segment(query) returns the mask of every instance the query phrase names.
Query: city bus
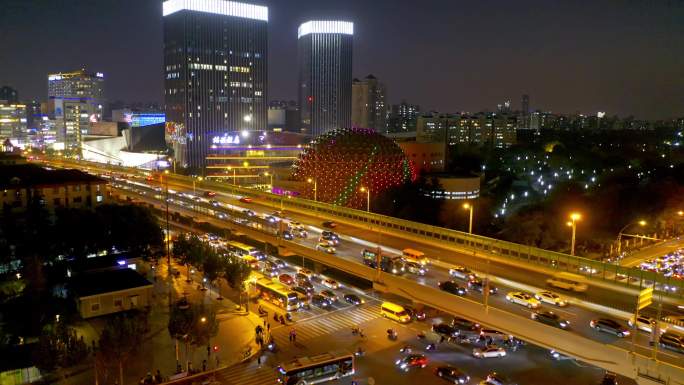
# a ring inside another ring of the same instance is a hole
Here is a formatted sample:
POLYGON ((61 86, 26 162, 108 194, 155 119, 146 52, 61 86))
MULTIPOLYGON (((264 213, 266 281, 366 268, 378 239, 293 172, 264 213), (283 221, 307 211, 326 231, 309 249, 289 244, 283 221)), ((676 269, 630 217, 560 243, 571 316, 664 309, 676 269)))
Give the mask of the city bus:
POLYGON ((346 353, 325 353, 314 356, 298 358, 278 366, 278 382, 283 385, 316 384, 340 379, 341 378, 354 375, 355 369, 354 355, 346 353))
MULTIPOLYGON (((382 271, 394 274, 401 274, 405 272, 405 265, 401 257, 396 256, 394 257, 381 254, 380 263, 380 268, 382 271)), ((361 253, 362 258, 364 264, 374 269, 378 267, 377 262, 378 258, 377 249, 364 249, 361 253)))
POLYGON ((425 255, 424 253, 413 249, 407 248, 402 251, 402 257, 405 261, 418 263, 422 265, 425 265, 429 263, 429 259, 425 255))
POLYGON ((232 241, 227 244, 228 248, 231 253, 244 259, 249 261, 251 257, 257 260, 261 260, 265 259, 265 255, 257 248, 240 242, 232 241))
POLYGON ((250 281, 251 285, 251 289, 255 291, 258 297, 288 311, 294 311, 300 308, 300 304, 298 294, 287 287, 269 278, 264 277, 259 274, 255 274, 258 279, 250 281))

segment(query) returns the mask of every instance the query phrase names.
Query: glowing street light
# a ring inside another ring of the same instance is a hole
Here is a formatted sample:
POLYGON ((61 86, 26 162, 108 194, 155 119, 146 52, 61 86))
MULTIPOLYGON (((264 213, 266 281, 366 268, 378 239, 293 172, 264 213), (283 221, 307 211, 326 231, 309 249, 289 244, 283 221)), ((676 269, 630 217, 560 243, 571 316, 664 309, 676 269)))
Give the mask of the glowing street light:
POLYGON ((370 212, 370 189, 365 187, 361 187, 360 190, 360 192, 365 192, 367 196, 367 212, 370 212))
POLYGON ((307 181, 307 183, 313 183, 314 201, 317 201, 317 182, 316 178, 308 178, 307 181))
POLYGON ((567 222, 567 225, 571 227, 572 228, 571 247, 571 255, 574 256, 575 254, 576 231, 576 222, 580 220, 581 220, 581 214, 574 212, 576 213, 571 213, 570 216, 571 221, 567 222))
POLYGON ((621 240, 624 232, 628 227, 632 225, 637 224, 642 227, 646 226, 647 222, 644 220, 639 220, 635 222, 631 222, 624 226, 620 231, 617 238, 617 253, 618 257, 620 256, 621 252, 621 240))
POLYGON ((264 172, 263 175, 267 177, 270 177, 270 187, 272 190, 273 186, 273 174, 269 172, 264 172))
POLYGON ((473 222, 473 215, 474 205, 469 203, 466 203, 462 205, 464 209, 469 210, 469 225, 468 229, 469 234, 472 234, 473 222))
POLYGON ((201 177, 197 177, 195 181, 195 179, 193 179, 193 195, 196 195, 196 181, 200 181, 199 182, 203 181, 203 178, 201 177))

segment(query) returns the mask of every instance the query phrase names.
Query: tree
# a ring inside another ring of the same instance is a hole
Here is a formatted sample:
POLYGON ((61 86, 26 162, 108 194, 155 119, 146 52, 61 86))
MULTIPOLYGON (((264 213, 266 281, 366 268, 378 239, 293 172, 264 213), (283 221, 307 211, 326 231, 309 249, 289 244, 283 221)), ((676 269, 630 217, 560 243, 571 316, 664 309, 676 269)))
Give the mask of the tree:
POLYGON ((217 252, 212 248, 207 254, 205 259, 202 265, 203 271, 206 278, 210 283, 214 283, 219 277, 221 273, 222 267, 221 259, 217 252))
POLYGON ((88 348, 82 337, 78 339, 75 329, 67 327, 64 322, 60 322, 47 325, 43 328, 43 333, 40 335, 37 348, 35 352, 34 359, 35 365, 42 371, 46 372, 69 367, 82 362, 88 356, 88 348))
MULTIPOLYGON (((251 267, 247 263, 240 259, 233 257, 229 257, 224 264, 224 277, 228 285, 232 288, 238 291, 240 300, 239 301, 241 305, 242 294, 245 289, 245 282, 251 274, 251 267)), ((246 308, 248 309, 248 300, 246 308)))
MULTIPOLYGON (((178 354, 179 354, 178 344, 180 340, 187 341, 190 331, 193 327, 194 317, 194 307, 189 306, 185 300, 182 306, 178 304, 173 305, 170 307, 170 311, 168 325, 168 330, 171 337, 175 339, 176 360, 178 365, 179 358, 178 354)), ((186 353, 187 351, 187 344, 186 346, 186 353)))
POLYGON ((137 350, 141 344, 147 328, 147 312, 136 311, 132 311, 127 313, 117 315, 107 320, 105 326, 100 335, 97 354, 99 360, 107 362, 116 362, 119 370, 119 383, 124 385, 123 369, 126 362, 137 350))
POLYGON ((161 255, 164 246, 162 230, 157 220, 150 210, 144 207, 132 205, 120 205, 108 204, 96 207, 96 213, 99 218, 102 233, 110 245, 120 250, 128 251, 132 254, 141 256, 145 259, 155 258, 161 255))

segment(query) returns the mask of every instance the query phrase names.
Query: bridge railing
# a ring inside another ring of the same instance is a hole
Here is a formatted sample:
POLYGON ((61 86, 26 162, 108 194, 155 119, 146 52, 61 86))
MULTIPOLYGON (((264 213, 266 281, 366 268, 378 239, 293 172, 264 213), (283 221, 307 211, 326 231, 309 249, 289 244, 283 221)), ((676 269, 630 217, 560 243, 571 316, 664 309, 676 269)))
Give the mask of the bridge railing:
MULTIPOLYGON (((593 280, 600 280, 635 288, 654 286, 656 290, 661 291, 669 297, 682 298, 684 294, 684 280, 666 276, 632 267, 625 267, 614 264, 542 249, 534 247, 425 224, 311 200, 293 197, 287 197, 244 187, 208 180, 199 181, 195 180, 196 186, 254 198, 267 203, 274 207, 304 211, 324 219, 336 219, 367 226, 376 230, 428 243, 439 242, 467 250, 494 254, 498 257, 534 265, 557 271, 565 271, 579 274, 593 280)), ((192 183, 193 177, 171 174, 168 179, 186 183, 192 183)), ((112 171, 127 172, 143 172, 140 170, 117 166, 108 166, 112 171)), ((102 164, 87 162, 79 162, 101 168, 102 164)), ((436 258, 440 256, 429 256, 436 258)))

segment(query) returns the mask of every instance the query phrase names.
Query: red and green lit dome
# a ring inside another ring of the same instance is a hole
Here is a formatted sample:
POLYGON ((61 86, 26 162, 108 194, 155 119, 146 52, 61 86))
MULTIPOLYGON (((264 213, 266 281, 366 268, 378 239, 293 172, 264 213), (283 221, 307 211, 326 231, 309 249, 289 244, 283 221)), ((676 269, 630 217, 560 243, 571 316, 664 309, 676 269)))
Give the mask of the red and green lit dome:
MULTIPOLYGON (((360 128, 332 130, 315 138, 310 147, 303 152, 295 163, 293 176, 294 180, 303 182, 316 180, 317 200, 360 209, 366 207, 366 193, 361 191, 362 188, 370 188, 371 198, 391 187, 397 186, 416 178, 415 170, 400 147, 392 140, 370 129, 360 128)), ((302 194, 308 198, 313 199, 313 182, 302 194)))

